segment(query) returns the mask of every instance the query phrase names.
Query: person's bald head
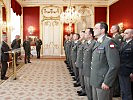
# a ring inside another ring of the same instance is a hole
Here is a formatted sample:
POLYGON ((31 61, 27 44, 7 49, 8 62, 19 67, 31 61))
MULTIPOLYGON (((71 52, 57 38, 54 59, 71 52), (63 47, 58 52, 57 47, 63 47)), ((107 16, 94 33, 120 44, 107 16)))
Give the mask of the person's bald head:
POLYGON ((127 39, 132 39, 133 37, 133 29, 126 29, 124 32, 124 39, 129 40, 127 39))

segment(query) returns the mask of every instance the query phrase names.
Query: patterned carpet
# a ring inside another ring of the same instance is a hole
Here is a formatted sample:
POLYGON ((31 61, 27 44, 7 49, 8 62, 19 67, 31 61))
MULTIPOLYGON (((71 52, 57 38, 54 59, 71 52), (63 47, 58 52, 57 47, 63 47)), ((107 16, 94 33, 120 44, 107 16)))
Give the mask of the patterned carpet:
MULTIPOLYGON (((17 80, 12 80, 12 78, 10 78, 6 81, 0 85, 0 100, 87 100, 87 98, 86 96, 82 97, 78 96, 76 92, 78 90, 80 90, 80 88, 77 88, 73 87, 73 82, 71 77, 63 61, 59 60, 37 60, 33 59, 31 64, 25 64, 17 74, 17 80)), ((116 98, 115 100, 117 100, 116 98)))
POLYGON ((37 60, 33 60, 31 64, 27 64, 19 71, 17 75, 18 79, 16 80, 9 79, 5 82, 0 85, 0 100, 87 100, 87 97, 79 97, 76 92, 79 88, 74 88, 73 86, 73 82, 71 76, 70 76, 68 71, 63 62, 64 61, 47 61, 37 60))

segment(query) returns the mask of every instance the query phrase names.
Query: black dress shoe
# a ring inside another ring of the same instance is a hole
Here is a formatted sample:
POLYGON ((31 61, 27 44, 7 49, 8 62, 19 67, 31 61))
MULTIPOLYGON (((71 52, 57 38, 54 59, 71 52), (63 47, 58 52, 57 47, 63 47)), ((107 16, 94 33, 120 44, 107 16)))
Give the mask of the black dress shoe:
POLYGON ((1 80, 7 80, 9 78, 7 77, 3 77, 5 78, 1 78, 1 80))
POLYGON ((76 81, 76 79, 73 79, 73 81, 76 81))
POLYGON ((79 93, 77 94, 82 93, 82 90, 76 92, 79 93))
POLYGON ((71 77, 75 80, 77 79, 75 77, 71 77))
POLYGON ((81 86, 79 83, 74 83, 74 87, 78 87, 81 86))
POLYGON ((82 93, 77 94, 80 96, 86 96, 86 93, 80 92, 82 93))
POLYGON ((120 97, 120 95, 115 95, 112 97, 120 97))
POLYGON ((32 63, 30 61, 27 63, 32 63))

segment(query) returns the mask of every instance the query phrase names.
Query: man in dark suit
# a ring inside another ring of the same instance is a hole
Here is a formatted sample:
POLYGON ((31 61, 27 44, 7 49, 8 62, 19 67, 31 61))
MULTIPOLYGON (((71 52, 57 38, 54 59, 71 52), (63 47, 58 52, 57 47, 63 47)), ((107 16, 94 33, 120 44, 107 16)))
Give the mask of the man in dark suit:
POLYGON ((115 45, 114 41, 110 38, 106 36, 108 29, 108 25, 106 23, 102 22, 95 24, 94 33, 94 35, 97 39, 97 41, 93 49, 92 59, 91 66, 90 83, 92 85, 93 97, 94 100, 108 100, 112 99, 111 93, 111 89, 113 85, 119 70, 120 62, 119 53, 115 45))
POLYGON ((120 86, 122 98, 122 100, 133 100, 132 98, 131 85, 130 74, 133 73, 133 29, 126 29, 124 33, 124 38, 126 41, 122 43, 122 45, 120 51, 120 67, 119 76, 120 86))
POLYGON ((3 39, 1 47, 1 61, 2 65, 1 72, 1 80, 6 80, 9 78, 5 76, 7 71, 8 65, 7 63, 9 59, 9 53, 7 53, 10 49, 7 43, 7 36, 3 36, 3 39))
POLYGON ((40 51, 42 43, 41 38, 40 40, 38 36, 37 39, 35 43, 36 47, 37 54, 37 58, 40 59, 40 51))
POLYGON ((21 42, 20 36, 18 35, 16 35, 14 40, 13 41, 11 45, 12 49, 16 49, 20 48, 21 42))
MULTIPOLYGON (((21 43, 21 40, 19 35, 16 35, 15 38, 12 43, 11 46, 13 50, 16 49, 20 48, 21 46, 20 47, 21 43)), ((17 63, 18 55, 19 53, 17 51, 16 56, 16 65, 17 63)))
POLYGON ((28 59, 28 63, 32 63, 30 62, 30 58, 31 50, 29 37, 26 37, 26 39, 23 43, 23 45, 25 52, 25 62, 26 64, 28 59))

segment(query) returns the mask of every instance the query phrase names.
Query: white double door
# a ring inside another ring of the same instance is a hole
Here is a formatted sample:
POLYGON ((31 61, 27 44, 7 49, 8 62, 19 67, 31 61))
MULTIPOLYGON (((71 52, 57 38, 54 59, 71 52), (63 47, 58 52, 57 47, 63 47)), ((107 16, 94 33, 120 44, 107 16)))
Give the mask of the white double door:
POLYGON ((59 20, 46 20, 44 21, 43 22, 43 28, 42 26, 43 30, 43 55, 46 56, 60 56, 61 54, 61 33, 60 28, 61 30, 60 25, 61 27, 60 22, 59 20))

